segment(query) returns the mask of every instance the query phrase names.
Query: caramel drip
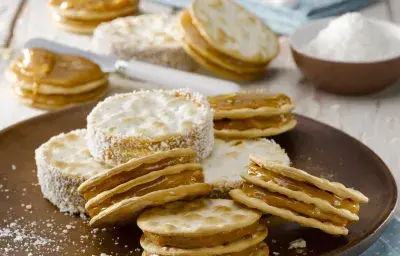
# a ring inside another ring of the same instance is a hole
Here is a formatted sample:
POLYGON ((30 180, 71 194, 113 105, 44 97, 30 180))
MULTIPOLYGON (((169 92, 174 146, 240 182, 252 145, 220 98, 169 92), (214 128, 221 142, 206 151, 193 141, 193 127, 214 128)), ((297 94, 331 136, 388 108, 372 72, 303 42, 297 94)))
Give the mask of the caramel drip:
POLYGON ((195 156, 182 156, 180 157, 171 157, 163 159, 155 163, 146 163, 141 165, 133 170, 123 171, 112 176, 107 176, 107 179, 105 179, 101 182, 92 187, 88 190, 83 193, 84 199, 89 200, 101 192, 109 190, 117 186, 126 182, 150 173, 156 171, 161 170, 169 166, 188 163, 193 163, 196 161, 195 156))
POLYGON ((279 108, 283 106, 292 104, 291 99, 287 96, 283 94, 278 94, 272 95, 267 93, 253 92, 246 92, 244 93, 236 93, 221 95, 210 97, 208 99, 211 106, 215 111, 222 110, 229 110, 245 108, 255 109, 263 107, 268 107, 279 108))
POLYGON ((150 182, 135 186, 128 190, 122 193, 118 193, 112 196, 98 205, 88 210, 90 216, 93 217, 106 208, 125 199, 136 197, 140 197, 153 192, 172 188, 184 185, 187 185, 204 182, 204 178, 202 170, 188 170, 180 173, 162 176, 150 182))
POLYGON ((227 119, 227 118, 219 120, 214 120, 214 129, 219 130, 227 129, 228 130, 237 130, 242 131, 250 129, 261 129, 274 128, 278 128, 290 122, 294 118, 292 114, 286 114, 282 115, 267 117, 255 117, 244 119, 227 119))
POLYGON ((268 190, 258 187, 254 185, 245 183, 242 187, 242 191, 249 197, 256 198, 261 200, 272 206, 279 208, 286 209, 304 216, 314 218, 323 222, 327 222, 328 221, 336 225, 341 226, 347 226, 349 221, 342 217, 336 215, 323 212, 317 207, 311 204, 307 204, 285 196, 275 193, 269 192, 268 190))
POLYGON ((123 9, 129 7, 133 4, 131 0, 51 0, 50 5, 54 6, 58 6, 62 10, 80 10, 100 12, 115 11, 123 9))
POLYGON ((149 240, 155 244, 162 246, 167 246, 186 249, 196 248, 211 247, 233 242, 239 240, 244 237, 256 233, 259 225, 258 221, 253 224, 247 227, 237 229, 225 232, 221 232, 217 234, 206 236, 195 237, 175 236, 168 236, 160 235, 148 232, 144 232, 144 236, 149 240))
POLYGON ((299 191, 304 193, 312 197, 321 199, 330 203, 334 207, 340 209, 345 209, 353 213, 357 214, 359 211, 359 204, 349 199, 345 199, 338 196, 330 192, 323 190, 308 183, 295 180, 278 174, 269 170, 261 168, 257 165, 255 163, 251 163, 248 170, 248 174, 252 176, 256 176, 266 182, 270 182, 281 186, 289 189, 293 191, 299 191))

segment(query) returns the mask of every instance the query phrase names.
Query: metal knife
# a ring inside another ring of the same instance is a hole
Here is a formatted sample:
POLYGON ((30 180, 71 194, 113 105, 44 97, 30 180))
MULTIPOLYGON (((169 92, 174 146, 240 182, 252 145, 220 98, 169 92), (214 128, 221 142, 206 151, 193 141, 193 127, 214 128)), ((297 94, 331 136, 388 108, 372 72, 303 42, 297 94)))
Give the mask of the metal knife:
POLYGON ((240 86, 232 82, 220 79, 205 76, 147 63, 133 60, 127 61, 121 60, 114 56, 109 56, 101 55, 88 51, 86 51, 61 44, 56 42, 40 38, 35 38, 28 41, 24 46, 26 48, 43 48, 58 53, 77 55, 84 57, 98 64, 104 72, 118 72, 132 78, 160 85, 167 89, 187 88, 204 94, 208 96, 226 93, 232 93, 240 90, 240 86))

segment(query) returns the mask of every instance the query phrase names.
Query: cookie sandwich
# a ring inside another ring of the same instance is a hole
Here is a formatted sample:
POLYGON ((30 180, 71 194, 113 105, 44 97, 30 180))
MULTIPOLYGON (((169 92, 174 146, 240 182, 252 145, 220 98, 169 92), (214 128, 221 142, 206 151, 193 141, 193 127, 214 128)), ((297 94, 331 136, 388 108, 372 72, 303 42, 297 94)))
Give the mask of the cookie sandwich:
MULTIPOLYGON (((210 190, 210 186, 204 183, 204 178, 202 166, 197 163, 171 163, 171 165, 159 170, 144 174, 121 184, 111 189, 104 191, 89 199, 85 206, 88 213, 91 218, 90 225, 94 227, 117 225, 128 223, 134 221, 139 212, 148 207, 156 206, 179 200, 190 199, 208 194, 210 190)), ((141 171, 141 167, 128 173, 130 175, 141 171)), ((115 183, 112 177, 104 181, 106 182, 115 183)), ((157 168, 157 164, 151 166, 157 168)))
POLYGON ((213 189, 210 194, 211 197, 216 198, 225 198, 229 197, 228 192, 233 189, 238 188, 245 182, 241 177, 241 175, 247 168, 250 154, 255 154, 262 155, 272 161, 278 161, 285 165, 290 165, 290 159, 284 150, 276 143, 274 141, 262 138, 251 140, 227 140, 215 139, 215 144, 210 156, 202 161, 204 169, 205 182, 211 185, 213 189))
POLYGON ((260 156, 250 155, 251 162, 247 172, 241 176, 247 181, 240 189, 233 190, 229 193, 233 199, 252 208, 258 209, 267 214, 271 214, 290 221, 296 222, 303 226, 316 228, 333 235, 348 235, 348 225, 359 220, 359 212, 360 204, 367 203, 369 199, 360 192, 356 190, 346 187, 342 184, 337 182, 332 182, 325 179, 310 175, 305 171, 283 165, 279 163, 267 160, 260 156))
POLYGON ((296 126, 297 122, 292 112, 294 106, 289 97, 283 94, 273 94, 261 91, 248 91, 209 97, 209 102, 214 111, 214 128, 215 136, 224 139, 245 139, 277 135, 283 133, 292 129, 296 126))
POLYGON ((50 9, 53 20, 59 27, 70 32, 85 34, 91 34, 93 31, 100 23, 112 20, 116 18, 135 14, 138 10, 139 0, 117 0, 119 1, 101 0, 94 1, 88 0, 50 0, 48 5, 50 9))
POLYGON ((55 53, 44 49, 36 48, 24 49, 21 56, 13 62, 6 73, 7 80, 10 82, 14 93, 21 102, 33 107, 45 109, 56 109, 81 103, 99 100, 106 94, 108 87, 108 75, 102 71, 98 65, 87 59, 79 56, 55 53))
POLYGON ((213 126, 213 113, 205 96, 185 90, 144 90, 125 94, 121 94, 110 97, 97 105, 87 117, 88 139, 88 146, 92 155, 98 160, 111 165, 117 165, 128 161, 133 158, 137 158, 160 151, 164 151, 176 148, 191 148, 195 150, 199 159, 203 159, 209 155, 212 149, 214 141, 213 126))
POLYGON ((187 10, 184 10, 180 16, 180 25, 183 32, 182 44, 189 55, 202 66, 222 77, 230 80, 245 81, 253 80, 263 76, 269 63, 279 53, 279 43, 276 36, 263 22, 263 21, 232 0, 194 0, 187 10))
POLYGON ((39 147, 35 152, 35 157, 37 168, 38 181, 44 197, 46 198, 63 212, 74 213, 85 213, 85 200, 77 191, 78 187, 85 181, 108 169, 108 167, 97 162, 92 158, 86 145, 85 137, 87 131, 83 129, 69 132, 65 134, 63 133, 53 137, 39 147))
POLYGON ((241 255, 264 256, 269 254, 269 250, 267 245, 263 241, 267 236, 267 229, 264 225, 259 223, 261 215, 261 212, 240 205, 231 200, 223 199, 199 199, 188 202, 175 202, 165 205, 147 210, 138 217, 137 223, 143 234, 140 242, 145 252, 141 255, 155 255, 159 256, 170 255, 178 256, 183 255, 192 256, 196 255, 200 256, 213 255, 241 255))
POLYGON ((156 14, 144 14, 144 15, 119 18, 108 22, 104 22, 95 29, 92 40, 95 51, 101 54, 117 56, 122 59, 129 60, 137 60, 186 71, 194 71, 198 66, 196 62, 185 52, 180 42, 182 35, 178 22, 178 16, 174 15, 156 14))
POLYGON ((79 186, 78 191, 86 200, 89 200, 101 193, 112 189, 120 185, 144 175, 161 170, 167 167, 182 164, 196 163, 196 152, 192 149, 181 149, 179 148, 166 151, 159 152, 139 158, 134 159, 94 176, 84 182, 79 186))

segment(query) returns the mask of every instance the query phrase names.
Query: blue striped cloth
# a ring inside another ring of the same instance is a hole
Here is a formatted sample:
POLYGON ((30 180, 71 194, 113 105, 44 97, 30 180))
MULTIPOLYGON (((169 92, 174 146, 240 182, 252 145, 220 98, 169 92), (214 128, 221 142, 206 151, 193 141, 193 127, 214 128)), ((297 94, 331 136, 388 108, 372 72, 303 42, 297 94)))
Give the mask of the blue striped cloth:
MULTIPOLYGON (((309 20, 327 17, 341 14, 346 12, 358 10, 372 2, 374 0, 299 0, 299 5, 295 8, 291 8, 265 3, 267 1, 255 0, 237 0, 240 4, 263 19, 265 23, 269 25, 272 30, 279 34, 283 34, 283 35, 292 33, 295 29, 309 20)), ((153 0, 153 1, 179 8, 185 8, 190 4, 191 0, 153 0)))

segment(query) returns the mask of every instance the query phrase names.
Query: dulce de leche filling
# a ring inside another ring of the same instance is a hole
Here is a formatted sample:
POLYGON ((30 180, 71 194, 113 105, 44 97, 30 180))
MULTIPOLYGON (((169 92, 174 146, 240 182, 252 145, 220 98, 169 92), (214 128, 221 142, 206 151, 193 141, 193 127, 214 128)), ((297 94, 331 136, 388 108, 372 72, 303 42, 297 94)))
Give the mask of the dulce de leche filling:
POLYGON ((204 176, 202 170, 198 169, 199 170, 187 170, 179 173, 162 176, 152 181, 142 184, 133 187, 126 191, 122 193, 118 193, 114 195, 102 202, 98 205, 87 209, 90 217, 93 217, 103 210, 112 205, 122 201, 122 200, 134 197, 139 197, 143 196, 152 192, 164 190, 184 185, 189 185, 204 182, 204 176))
POLYGON ((22 56, 18 58, 11 68, 12 72, 16 75, 19 80, 29 83, 43 84, 47 84, 62 87, 69 87, 78 86, 105 78, 105 75, 97 64, 85 58, 73 55, 61 54, 54 53, 44 49, 36 48, 24 49, 22 56))
POLYGON ((242 131, 250 129, 262 129, 260 130, 271 128, 278 128, 288 123, 294 119, 293 114, 283 114, 281 115, 266 117, 259 116, 243 119, 230 119, 226 118, 219 120, 214 120, 214 129, 219 130, 225 130, 223 129, 232 130, 237 130, 242 131))
POLYGON ((87 200, 89 200, 100 193, 111 189, 130 180, 137 178, 155 171, 161 170, 169 166, 188 163, 195 163, 196 159, 195 156, 181 156, 177 157, 168 157, 154 163, 145 163, 134 169, 135 170, 123 171, 121 172, 102 180, 102 181, 94 186, 83 192, 83 197, 87 200))
POLYGON ((258 226, 258 220, 257 222, 247 227, 237 229, 225 232, 218 233, 213 235, 197 237, 173 236, 166 236, 148 232, 144 232, 145 238, 151 241, 151 242, 160 246, 169 246, 179 248, 187 249, 196 248, 211 247, 233 242, 239 240, 244 237, 252 234, 256 233, 258 226))
POLYGON ((338 196, 330 192, 321 189, 315 186, 308 183, 299 181, 280 175, 276 173, 260 167, 254 163, 251 163, 248 169, 248 174, 251 176, 255 176, 261 179, 266 182, 270 182, 289 189, 293 191, 299 191, 304 193, 312 197, 321 199, 330 203, 334 207, 340 209, 345 209, 357 215, 359 211, 359 204, 349 199, 345 199, 338 196))
POLYGON ((291 104, 291 99, 287 96, 283 94, 279 94, 273 95, 267 93, 253 92, 246 92, 242 93, 236 93, 221 95, 214 96, 207 98, 211 106, 215 111, 222 110, 229 110, 245 108, 255 109, 263 107, 268 107, 279 108, 285 105, 291 104))
POLYGON ((119 10, 132 6, 132 0, 95 0, 97 1, 89 0, 51 0, 50 3, 51 6, 58 6, 62 10, 82 10, 99 12, 103 12, 119 10))
POLYGON ((307 204, 297 200, 275 193, 270 192, 266 189, 261 188, 254 185, 245 183, 242 187, 242 191, 248 196, 252 198, 256 198, 261 200, 265 202, 269 205, 277 208, 286 209, 301 215, 319 220, 323 222, 327 222, 327 221, 339 226, 344 226, 344 227, 348 225, 348 220, 339 216, 332 214, 322 212, 319 208, 311 204, 307 204))

